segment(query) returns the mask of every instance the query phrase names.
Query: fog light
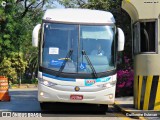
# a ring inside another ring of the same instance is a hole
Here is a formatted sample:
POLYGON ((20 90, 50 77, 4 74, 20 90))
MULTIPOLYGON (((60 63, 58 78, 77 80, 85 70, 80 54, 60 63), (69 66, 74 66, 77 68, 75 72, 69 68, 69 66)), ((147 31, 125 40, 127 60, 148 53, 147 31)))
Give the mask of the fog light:
POLYGON ((111 100, 113 98, 113 94, 110 94, 109 97, 111 100))
POLYGON ((43 96, 45 94, 42 92, 40 92, 40 95, 43 96))

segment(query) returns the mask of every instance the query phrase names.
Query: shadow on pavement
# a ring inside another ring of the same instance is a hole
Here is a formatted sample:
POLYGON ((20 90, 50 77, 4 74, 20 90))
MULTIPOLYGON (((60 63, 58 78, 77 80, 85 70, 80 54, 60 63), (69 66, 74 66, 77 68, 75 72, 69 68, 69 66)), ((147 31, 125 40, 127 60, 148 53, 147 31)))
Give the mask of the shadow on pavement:
POLYGON ((108 111, 107 112, 107 107, 90 104, 84 104, 68 103, 45 103, 45 106, 43 106, 42 114, 46 116, 49 116, 51 114, 56 114, 56 116, 66 116, 66 115, 68 116, 73 115, 78 116, 82 115, 80 116, 102 116, 102 115, 106 116, 106 110, 108 115, 112 111, 108 111))

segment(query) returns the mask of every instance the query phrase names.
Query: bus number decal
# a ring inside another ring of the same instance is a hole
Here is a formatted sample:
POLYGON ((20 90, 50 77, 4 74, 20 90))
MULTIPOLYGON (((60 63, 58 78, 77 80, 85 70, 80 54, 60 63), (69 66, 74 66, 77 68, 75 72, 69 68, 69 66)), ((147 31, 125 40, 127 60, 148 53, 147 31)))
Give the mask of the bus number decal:
POLYGON ((112 78, 110 77, 106 77, 102 78, 99 78, 95 81, 98 82, 106 82, 110 80, 112 78))
POLYGON ((88 79, 86 80, 85 81, 85 86, 90 86, 96 83, 97 82, 93 79, 88 79))
POLYGON ((90 86, 96 83, 101 82, 106 82, 110 80, 112 78, 110 77, 103 77, 105 78, 92 79, 88 79, 84 80, 85 84, 85 86, 90 86))

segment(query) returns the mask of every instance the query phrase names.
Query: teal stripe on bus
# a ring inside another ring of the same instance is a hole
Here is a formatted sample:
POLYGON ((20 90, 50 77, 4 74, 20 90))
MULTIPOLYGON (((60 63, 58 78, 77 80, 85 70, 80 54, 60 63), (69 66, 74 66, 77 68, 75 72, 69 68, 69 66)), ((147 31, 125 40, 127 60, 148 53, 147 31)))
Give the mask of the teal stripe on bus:
POLYGON ((54 79, 58 80, 63 81, 76 82, 76 79, 70 78, 64 78, 51 75, 44 73, 42 73, 42 77, 43 76, 54 79))

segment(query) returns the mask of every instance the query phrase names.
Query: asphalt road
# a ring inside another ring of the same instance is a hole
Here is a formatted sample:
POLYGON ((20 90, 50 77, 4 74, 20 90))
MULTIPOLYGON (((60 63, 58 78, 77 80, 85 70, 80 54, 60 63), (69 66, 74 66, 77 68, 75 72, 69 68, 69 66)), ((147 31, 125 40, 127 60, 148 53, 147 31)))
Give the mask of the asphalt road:
POLYGON ((92 118, 92 120, 108 120, 106 119, 113 120, 127 120, 130 118, 127 118, 115 108, 111 105, 110 104, 107 112, 101 112, 97 111, 97 107, 99 106, 91 105, 73 104, 66 104, 60 103, 48 104, 48 108, 50 108, 45 110, 46 111, 41 111, 39 101, 38 103, 37 96, 37 90, 35 89, 12 89, 8 91, 11 97, 11 101, 9 102, 0 102, 0 106, 1 116, 3 111, 3 116, 6 115, 4 112, 12 112, 12 117, 36 117, 42 117, 41 120, 43 117, 47 117, 47 119, 64 120, 68 119, 70 120, 74 119, 75 120, 90 120, 88 119, 92 118))

